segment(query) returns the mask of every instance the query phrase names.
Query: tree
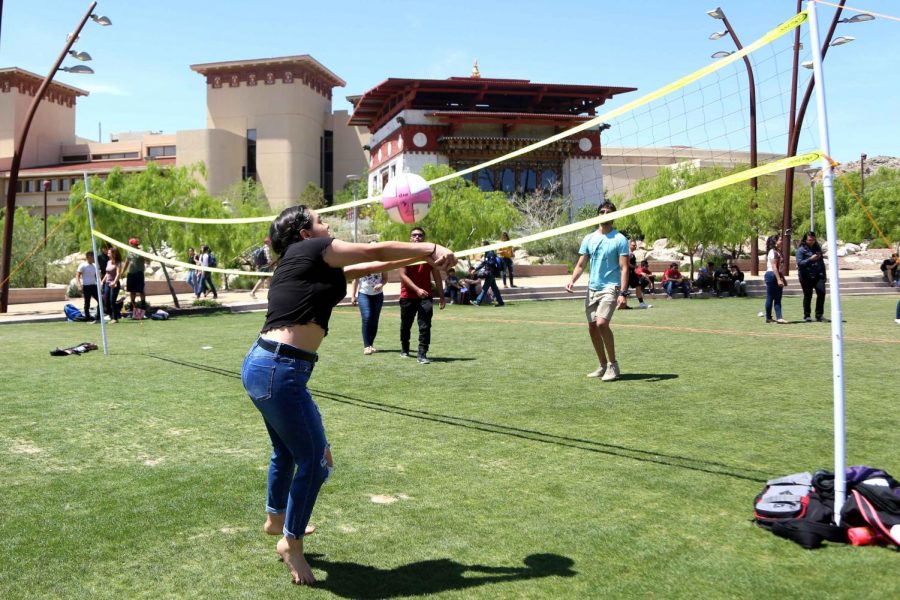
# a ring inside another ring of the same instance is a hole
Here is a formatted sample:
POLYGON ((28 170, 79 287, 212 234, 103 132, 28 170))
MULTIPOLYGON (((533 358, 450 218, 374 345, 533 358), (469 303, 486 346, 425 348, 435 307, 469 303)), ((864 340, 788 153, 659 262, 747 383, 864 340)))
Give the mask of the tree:
MULTIPOLYGON (((873 175, 867 176, 865 180, 865 192, 860 198, 874 221, 890 243, 896 243, 900 238, 900 169, 891 169, 883 166, 873 175)), ((873 240, 873 245, 878 246, 884 245, 875 227, 858 203, 854 194, 847 190, 848 186, 859 195, 860 186, 859 173, 853 172, 835 178, 834 185, 837 226, 840 238, 849 241, 860 242, 864 240, 873 240), (841 177, 847 178, 845 185, 841 177)), ((824 207, 820 185, 818 186, 816 218, 817 223, 824 224, 824 207)))
POLYGON ((315 183, 309 182, 304 190, 301 192, 298 203, 314 209, 320 208, 325 205, 325 200, 324 191, 317 185, 315 183))
MULTIPOLYGON (((16 211, 13 224, 14 229, 11 262, 10 287, 42 287, 45 270, 52 261, 75 250, 72 246, 71 239, 60 233, 50 235, 45 246, 43 242, 43 233, 44 225, 41 217, 31 214, 27 208, 19 207, 16 211)), ((48 218, 48 232, 52 232, 61 217, 48 218)), ((3 226, 4 218, 0 218, 0 230, 3 226)), ((51 269, 49 279, 53 280, 53 273, 51 269)))
MULTIPOLYGON (((751 235, 756 235, 756 230, 761 223, 770 219, 767 202, 759 202, 768 198, 768 193, 757 194, 756 202, 761 206, 755 211, 750 210, 750 203, 753 192, 748 184, 742 182, 640 213, 635 216, 641 230, 648 236, 654 238, 668 238, 676 242, 688 255, 691 261, 691 274, 693 278, 693 259, 699 252, 701 260, 710 246, 740 246, 751 235)), ((742 166, 727 170, 718 167, 708 168, 695 168, 691 166, 683 166, 673 170, 661 168, 655 177, 639 181, 635 187, 635 197, 630 204, 646 202, 723 177, 746 168, 742 166)))
MULTIPOLYGON (((226 202, 207 193, 201 182, 205 170, 202 164, 186 167, 164 168, 151 161, 144 172, 125 173, 115 168, 105 180, 90 178, 90 189, 94 194, 123 205, 152 212, 176 216, 218 218, 261 216, 267 214, 269 210, 254 187, 248 186, 226 202)), ((96 228, 108 236, 121 241, 138 236, 149 251, 157 254, 163 242, 180 252, 192 246, 208 245, 217 254, 221 267, 237 267, 241 255, 252 245, 258 245, 265 235, 268 223, 232 225, 210 224, 187 224, 134 215, 100 202, 93 202, 93 208, 96 228)), ((72 233, 84 247, 91 245, 87 213, 84 209, 69 222, 72 233)), ((84 195, 83 183, 78 182, 70 192, 70 206, 79 201, 84 195)))
MULTIPOLYGON (((518 223, 521 217, 502 192, 482 192, 473 184, 460 177, 432 186, 432 204, 429 212, 418 224, 426 230, 430 240, 457 250, 461 250, 478 246, 483 239, 497 239, 502 231, 508 231, 518 223)), ((384 210, 379 207, 373 214, 373 226, 383 239, 407 241, 412 226, 391 221, 384 210)), ((453 169, 445 165, 425 165, 421 174, 427 181, 452 173, 453 169)))

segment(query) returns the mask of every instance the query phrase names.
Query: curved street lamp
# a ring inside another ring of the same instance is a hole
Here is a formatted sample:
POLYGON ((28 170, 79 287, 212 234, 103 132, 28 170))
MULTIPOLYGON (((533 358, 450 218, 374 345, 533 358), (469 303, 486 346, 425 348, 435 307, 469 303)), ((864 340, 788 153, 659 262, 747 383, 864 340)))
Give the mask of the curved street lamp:
MULTIPOLYGON (((747 72, 749 92, 749 112, 750 130, 749 135, 750 169, 757 167, 757 134, 756 111, 756 96, 755 81, 751 63, 748 57, 744 55, 743 60, 747 72)), ((742 45, 721 7, 706 12, 711 18, 722 21, 725 27, 725 31, 713 33, 709 36, 709 40, 717 40, 729 34, 738 51, 742 50, 742 45)), ((758 232, 753 231, 750 239, 751 267, 751 275, 758 275, 759 268, 758 263, 758 232)), ((755 195, 751 201, 751 209, 756 209, 756 201, 755 194, 758 189, 758 178, 753 178, 749 181, 755 195)), ((717 51, 711 57, 717 59, 726 57, 734 53, 727 51, 717 51)))
MULTIPOLYGON (((794 104, 796 100, 796 79, 800 64, 795 50, 791 99, 792 103, 790 117, 787 156, 796 156, 800 132, 805 115, 815 84, 815 78, 811 77, 798 110, 794 113, 794 104)), ((838 23, 859 23, 873 20, 874 16, 867 13, 846 19, 840 19, 846 0, 840 0, 821 48, 821 57, 823 61, 829 47, 846 44, 854 40, 853 36, 842 36, 838 38, 833 38, 838 23)), ((784 204, 782 227, 782 254, 788 256, 790 251, 792 210, 794 183, 794 168, 785 169, 784 196, 784 204)), ((785 261, 785 276, 789 265, 789 261, 785 261)), ((798 0, 798 10, 801 4, 798 0)))
POLYGON ((2 248, 2 260, 0 260, 0 313, 6 313, 8 308, 13 227, 16 203, 16 191, 20 166, 25 144, 30 127, 39 104, 57 72, 61 70, 72 73, 88 74, 93 72, 90 68, 83 65, 61 68, 61 63, 65 59, 89 18, 103 26, 111 25, 111 20, 106 17, 93 15, 92 12, 98 2, 94 0, 72 33, 68 35, 66 43, 49 72, 40 85, 29 108, 19 132, 10 168, 6 201, 2 248))
POLYGON ((86 65, 77 65, 70 67, 60 67, 58 70, 74 74, 94 74, 94 70, 86 65))

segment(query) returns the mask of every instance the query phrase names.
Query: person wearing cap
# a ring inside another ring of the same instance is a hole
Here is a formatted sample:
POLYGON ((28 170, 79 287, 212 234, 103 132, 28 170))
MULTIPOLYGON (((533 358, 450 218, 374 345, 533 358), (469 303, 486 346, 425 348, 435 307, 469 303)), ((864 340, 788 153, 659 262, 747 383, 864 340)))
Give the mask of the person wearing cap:
MULTIPOLYGON (((145 262, 142 256, 133 251, 127 253, 125 265, 122 270, 126 275, 126 286, 129 293, 132 310, 134 315, 136 295, 140 293, 141 301, 141 308, 146 310, 145 281, 145 262)), ((131 247, 136 250, 140 247, 139 238, 131 237, 128 242, 131 247)))
MULTIPOLYGON (((628 240, 614 228, 612 220, 601 222, 597 230, 584 237, 579 252, 579 257, 570 281, 564 288, 572 294, 575 283, 584 271, 585 265, 590 260, 589 286, 585 302, 585 312, 589 326, 589 334, 599 361, 599 367, 586 375, 591 378, 599 378, 603 381, 612 381, 619 378, 620 368, 616 358, 613 333, 610 327, 610 322, 617 308, 625 307, 629 278, 629 259, 630 253, 628 240)), ((598 216, 616 212, 616 207, 605 199, 598 207, 598 216)))

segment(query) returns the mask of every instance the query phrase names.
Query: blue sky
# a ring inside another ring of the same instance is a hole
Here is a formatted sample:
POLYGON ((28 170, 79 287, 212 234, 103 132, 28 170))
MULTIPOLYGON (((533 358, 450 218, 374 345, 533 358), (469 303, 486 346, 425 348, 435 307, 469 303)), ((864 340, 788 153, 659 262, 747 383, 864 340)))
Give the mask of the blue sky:
MULTIPOLYGON (((468 75, 476 58, 484 77, 524 78, 537 82, 570 83, 637 87, 640 91, 606 105, 611 107, 655 89, 710 62, 712 51, 733 49, 729 40, 708 41, 709 34, 722 27, 705 13, 717 4, 692 0, 605 0, 601 1, 461 0, 450 2, 261 0, 254 2, 198 0, 139 2, 131 0, 104 0, 95 11, 110 16, 114 27, 104 28, 88 22, 75 49, 90 51, 95 76, 57 74, 57 80, 92 91, 89 97, 79 100, 77 134, 96 140, 100 122, 105 140, 110 132, 150 130, 167 132, 205 127, 205 88, 203 78, 189 69, 189 64, 309 53, 347 82, 347 87, 335 89, 335 109, 350 108, 343 97, 362 93, 389 77, 443 78, 468 75)), ((843 161, 858 159, 860 152, 900 156, 900 119, 897 115, 900 79, 900 22, 881 19, 866 23, 839 26, 838 34, 855 36, 856 42, 830 50, 825 65, 833 157, 843 161)), ((3 3, 0 67, 16 66, 44 75, 90 2, 73 0, 8 0, 3 3)), ((793 14, 795 0, 721 0, 721 4, 744 44, 748 44, 793 14)), ((851 0, 850 5, 900 17, 900 3, 895 0, 851 0)), ((834 9, 820 4, 820 26, 824 34, 834 9)))

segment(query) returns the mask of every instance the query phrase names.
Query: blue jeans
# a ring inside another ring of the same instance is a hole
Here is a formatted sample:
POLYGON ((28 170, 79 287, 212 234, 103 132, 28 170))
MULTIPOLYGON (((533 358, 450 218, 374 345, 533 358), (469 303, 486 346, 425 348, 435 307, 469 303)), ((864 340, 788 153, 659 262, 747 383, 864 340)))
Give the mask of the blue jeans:
POLYGON ((772 309, 774 304, 776 319, 782 319, 782 310, 781 303, 783 292, 783 287, 779 286, 774 272, 767 271, 764 277, 766 288, 765 313, 766 321, 771 320, 772 316, 772 309))
POLYGON ((480 305, 484 299, 489 289, 490 289, 497 304, 501 306, 505 303, 504 302, 501 295, 494 276, 488 275, 484 280, 482 290, 475 301, 475 305, 480 305))
POLYGON ((512 259, 504 257, 501 259, 503 264, 502 272, 502 276, 503 284, 506 285, 507 281, 507 273, 509 276, 509 285, 514 286, 513 280, 514 270, 514 264, 512 259))
POLYGON ((384 297, 383 293, 370 295, 359 293, 357 299, 362 321, 362 336, 365 349, 374 345, 374 342, 377 335, 380 313, 383 305, 384 297))
POLYGON ((676 288, 676 286, 683 291, 684 297, 689 297, 690 289, 687 281, 676 282, 672 280, 668 280, 663 284, 667 295, 670 297, 672 296, 676 288))
POLYGON ((120 307, 116 302, 120 291, 120 286, 111 287, 108 283, 104 282, 102 286, 102 298, 105 314, 109 316, 111 320, 118 320, 121 318, 120 307))
POLYGON ((262 415, 273 447, 268 474, 266 512, 285 515, 284 536, 293 539, 302 538, 308 523, 320 488, 331 472, 324 455, 328 445, 320 413, 307 388, 315 363, 270 352, 254 344, 244 359, 241 376, 244 387, 256 407, 262 415))

